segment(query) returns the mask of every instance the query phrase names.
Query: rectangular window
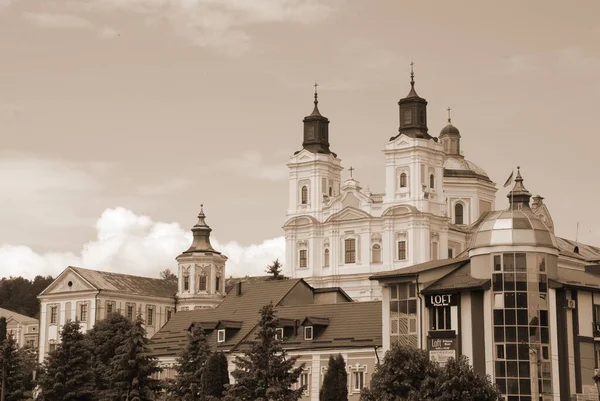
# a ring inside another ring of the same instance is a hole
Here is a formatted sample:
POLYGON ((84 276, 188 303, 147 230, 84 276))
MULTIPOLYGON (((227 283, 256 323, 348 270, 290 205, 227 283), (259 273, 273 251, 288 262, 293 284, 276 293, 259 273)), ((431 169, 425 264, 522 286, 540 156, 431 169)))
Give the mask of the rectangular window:
POLYGON ((330 263, 330 259, 329 261, 330 256, 330 252, 328 248, 327 247, 324 251, 324 258, 323 267, 329 267, 330 263))
POLYGON ((448 248, 448 258, 453 258, 454 256, 454 252, 453 248, 448 248))
POLYGON ((27 347, 34 348, 35 344, 35 340, 27 340, 27 347))
POLYGON ((302 372, 300 376, 300 386, 304 388, 303 394, 306 395, 310 394, 309 393, 309 388, 310 384, 309 379, 309 373, 307 372, 302 372))
POLYGON ((352 373, 353 390, 356 391, 361 391, 364 386, 364 372, 362 371, 356 371, 352 373))
POLYGON ((220 286, 221 288, 220 281, 220 276, 216 276, 215 279, 215 290, 216 292, 220 292, 220 286))
POLYGON ((87 321, 87 307, 88 307, 87 303, 85 303, 80 305, 80 321, 85 322, 87 321))
POLYGON ((58 306, 51 306, 50 309, 50 323, 53 324, 57 324, 58 310, 58 306))
POLYGON ((407 258, 407 252, 406 241, 402 240, 404 241, 398 241, 398 260, 406 260, 407 258))
POLYGON ((148 306, 147 309, 147 315, 146 324, 149 326, 153 326, 154 324, 154 307, 152 306, 148 306))
POLYGON ((418 345, 417 304, 417 289, 415 283, 408 283, 404 284, 391 285, 390 316, 390 339, 391 345, 399 345, 408 346, 416 348, 418 345))
POLYGON ((220 343, 225 342, 225 329, 219 329, 217 333, 217 341, 220 343))
POLYGON ((166 320, 167 322, 171 319, 172 315, 172 311, 169 307, 166 311, 166 320))
POLYGON ((189 291, 189 275, 184 275, 183 280, 183 290, 185 291, 189 291))
POLYGON ((306 326, 308 327, 304 327, 304 339, 307 340, 312 340, 313 338, 313 327, 311 326, 306 326))
POLYGON ((344 243, 345 249, 345 263, 348 264, 355 263, 356 261, 356 240, 354 239, 345 239, 344 243))
POLYGON ((50 345, 49 343, 49 352, 54 352, 56 349, 56 345, 55 343, 51 343, 50 345))
POLYGON ((434 307, 430 309, 430 330, 434 331, 443 330, 451 330, 451 306, 444 306, 442 307, 434 307))
POLYGON ((131 320, 133 320, 134 308, 134 306, 132 305, 127 305, 126 309, 127 313, 127 318, 131 320))
POLYGON ((276 328, 276 333, 275 338, 278 340, 283 340, 284 330, 283 328, 276 328))
POLYGON ((113 306, 112 302, 108 301, 106 303, 106 314, 107 316, 112 313, 114 312, 113 307, 113 306))
POLYGON ((303 249, 299 251, 299 267, 302 268, 307 268, 307 250, 305 249, 303 249))
POLYGON ((494 271, 501 271, 502 269, 501 255, 494 255, 494 271))
POLYGON ((496 347, 496 359, 505 359, 505 345, 503 344, 497 344, 496 347))
POLYGON ((206 291, 207 287, 207 279, 206 275, 200 275, 199 278, 199 291, 206 291))

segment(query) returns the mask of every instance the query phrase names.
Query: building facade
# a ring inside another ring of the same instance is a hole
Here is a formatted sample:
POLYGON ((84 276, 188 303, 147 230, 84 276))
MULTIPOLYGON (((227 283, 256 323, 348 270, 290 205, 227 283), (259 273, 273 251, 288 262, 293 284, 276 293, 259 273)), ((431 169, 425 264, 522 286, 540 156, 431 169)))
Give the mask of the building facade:
POLYGON ((467 356, 476 372, 489 375, 508 401, 598 399, 593 377, 599 367, 600 343, 600 314, 600 266, 589 266, 600 258, 600 248, 586 246, 587 257, 574 258, 572 254, 580 249, 565 250, 542 219, 544 214, 536 215, 530 204, 531 194, 524 187, 522 177, 518 171, 514 188, 509 194, 509 207, 505 210, 486 213, 470 229, 468 251, 459 258, 429 262, 402 269, 375 274, 372 278, 382 286, 383 346, 386 350, 397 344, 413 346, 428 350, 431 359, 443 363, 450 357, 467 356))
POLYGON ((18 347, 23 347, 38 348, 39 321, 38 320, 0 307, 0 317, 4 317, 6 320, 6 326, 7 334, 12 334, 16 341, 18 347))
POLYGON ((466 249, 467 239, 466 227, 478 219, 481 214, 491 210, 497 189, 484 170, 463 157, 460 146, 461 134, 449 119, 437 138, 429 134, 427 120, 427 101, 416 93, 413 73, 409 95, 399 101, 400 124, 398 134, 390 138, 384 146, 385 178, 385 193, 372 193, 351 177, 343 180, 341 159, 329 147, 329 120, 320 113, 316 92, 313 112, 304 119, 304 132, 302 149, 294 154, 287 164, 289 171, 289 200, 285 225, 286 251, 285 276, 303 278, 316 287, 342 286, 353 299, 363 301, 381 298, 380 287, 368 279, 370 275, 433 260, 456 256, 466 249))

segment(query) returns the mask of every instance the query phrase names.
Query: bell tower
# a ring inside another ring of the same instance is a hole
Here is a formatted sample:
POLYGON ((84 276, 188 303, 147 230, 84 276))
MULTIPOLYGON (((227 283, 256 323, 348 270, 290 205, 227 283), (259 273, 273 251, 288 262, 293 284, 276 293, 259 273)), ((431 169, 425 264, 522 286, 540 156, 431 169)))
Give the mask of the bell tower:
POLYGON ((415 87, 413 63, 411 61, 411 88, 409 94, 404 98, 400 99, 398 103, 399 109, 399 135, 402 134, 414 138, 431 139, 432 137, 428 134, 427 119, 427 103, 426 99, 420 97, 416 92, 415 87))
POLYGON ((225 296, 225 265, 228 258, 214 249, 210 242, 210 234, 212 230, 205 222, 206 215, 201 204, 201 210, 198 216, 198 223, 192 228, 193 238, 191 246, 176 258, 178 265, 178 290, 177 294, 179 310, 190 310, 216 307, 225 296))

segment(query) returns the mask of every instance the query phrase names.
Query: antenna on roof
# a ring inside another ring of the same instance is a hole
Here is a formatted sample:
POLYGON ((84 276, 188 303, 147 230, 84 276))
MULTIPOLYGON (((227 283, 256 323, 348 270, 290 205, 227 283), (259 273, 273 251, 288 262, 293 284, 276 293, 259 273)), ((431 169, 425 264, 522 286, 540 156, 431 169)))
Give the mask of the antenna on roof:
POLYGON ((577 222, 576 235, 575 242, 578 242, 578 236, 579 226, 579 222, 577 222))

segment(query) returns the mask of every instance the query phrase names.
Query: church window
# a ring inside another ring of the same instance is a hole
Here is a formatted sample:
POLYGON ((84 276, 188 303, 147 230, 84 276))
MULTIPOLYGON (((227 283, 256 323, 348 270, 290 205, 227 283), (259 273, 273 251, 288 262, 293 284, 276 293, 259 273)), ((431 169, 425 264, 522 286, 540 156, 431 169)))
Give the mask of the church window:
POLYGON ((419 113, 419 120, 420 124, 425 124, 425 110, 421 109, 419 113))
POLYGON ((329 195, 330 197, 333 196, 333 190, 332 186, 329 186, 329 195))
POLYGON ((58 306, 51 306, 50 309, 50 324, 57 324, 58 310, 58 306))
POLYGON ((199 291, 206 291, 207 289, 207 279, 206 275, 203 274, 199 276, 199 291))
POLYGON ((405 240, 400 240, 402 241, 398 241, 398 260, 406 260, 407 258, 407 245, 405 240))
POLYGON ((380 263, 382 262, 381 253, 381 246, 378 244, 374 244, 372 247, 372 263, 380 263))
POLYGON ((225 333, 226 335, 225 329, 219 329, 217 332, 217 341, 220 343, 225 342, 226 338, 225 337, 225 333))
POLYGON ((153 326, 154 324, 154 306, 147 306, 147 310, 146 323, 148 326, 153 326))
POLYGON ((348 264, 355 263, 356 261, 356 240, 352 238, 350 239, 345 239, 344 243, 345 247, 345 263, 348 264))
POLYGON ((407 174, 403 172, 400 176, 400 187, 403 188, 407 187, 407 174))
POLYGON ((403 121, 404 125, 407 125, 412 123, 412 111, 410 110, 405 110, 403 114, 403 121))
POLYGON ((429 181, 429 185, 431 189, 434 189, 435 187, 435 179, 434 174, 430 174, 429 181))
POLYGON ((189 291, 189 274, 188 276, 187 274, 183 276, 183 290, 185 291, 189 291))
POLYGON ((87 321, 88 306, 87 303, 84 303, 80 305, 80 321, 85 322, 87 321))
POLYGON ((355 371, 353 372, 352 373, 352 384, 353 392, 359 392, 364 388, 365 382, 365 372, 363 371, 355 371))
POLYGON ((464 224, 464 207, 462 203, 456 203, 454 209, 455 207, 454 213, 455 211, 455 224, 464 224))
POLYGON ((221 283, 221 278, 218 274, 215 278, 215 290, 216 292, 220 292, 221 283))
POLYGON ((167 322, 171 319, 172 315, 172 310, 171 308, 167 308, 166 311, 166 320, 167 322))
POLYGON ((302 268, 306 268, 307 266, 307 252, 309 252, 305 249, 301 249, 299 252, 299 267, 302 268))
POLYGON ((329 248, 325 248, 324 253, 324 258, 323 267, 329 267, 330 265, 330 253, 329 248))
POLYGON ((304 204, 308 204, 308 188, 305 184, 301 189, 301 204, 306 205, 304 204))

